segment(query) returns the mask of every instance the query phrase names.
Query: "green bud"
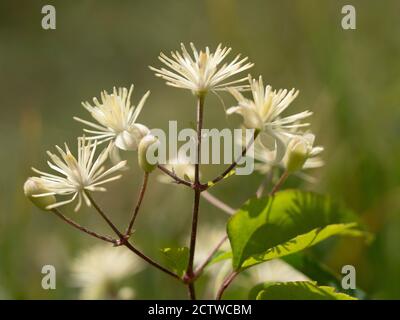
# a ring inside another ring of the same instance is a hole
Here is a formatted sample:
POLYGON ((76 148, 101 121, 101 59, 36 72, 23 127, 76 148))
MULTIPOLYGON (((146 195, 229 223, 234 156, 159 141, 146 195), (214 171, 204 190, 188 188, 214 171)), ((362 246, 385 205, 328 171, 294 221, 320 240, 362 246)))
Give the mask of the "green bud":
POLYGON ((152 154, 148 151, 152 151, 154 156, 154 151, 156 150, 159 143, 158 139, 154 136, 150 134, 141 139, 141 140, 139 144, 138 151, 138 162, 140 167, 147 173, 148 173, 152 172, 155 168, 157 164, 158 163, 153 163, 153 161, 149 162, 149 158, 152 154))
POLYGON ((54 195, 36 196, 50 192, 46 189, 41 178, 35 177, 31 177, 26 180, 24 187, 24 193, 27 198, 36 206, 41 209, 45 210, 50 205, 56 203, 56 199, 54 195))
POLYGON ((308 143, 305 139, 297 138, 297 137, 292 139, 289 143, 287 147, 286 160, 286 168, 287 172, 291 173, 302 169, 305 162, 309 156, 309 151, 310 147, 308 143))

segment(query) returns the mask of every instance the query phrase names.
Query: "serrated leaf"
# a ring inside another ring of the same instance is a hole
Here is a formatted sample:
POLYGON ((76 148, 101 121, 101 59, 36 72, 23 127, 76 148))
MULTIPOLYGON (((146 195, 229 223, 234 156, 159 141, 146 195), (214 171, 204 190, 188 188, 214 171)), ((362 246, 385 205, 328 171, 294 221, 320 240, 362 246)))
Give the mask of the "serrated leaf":
POLYGON ((335 288, 327 286, 318 286, 316 282, 306 281, 301 281, 297 282, 275 283, 265 284, 264 288, 258 293, 256 299, 259 300, 357 300, 357 299, 346 294, 335 291, 335 288))
POLYGON ((334 202, 328 197, 309 192, 304 192, 293 190, 278 192, 275 196, 249 200, 228 222, 228 234, 232 249, 233 257, 233 269, 238 270, 243 269, 262 262, 287 255, 302 250, 336 234, 346 233, 356 227, 356 216, 349 210, 334 202))
POLYGON ((163 253, 166 258, 169 267, 178 275, 182 277, 185 273, 187 268, 189 257, 189 249, 186 247, 182 247, 178 248, 165 248, 161 249, 162 254, 163 253))

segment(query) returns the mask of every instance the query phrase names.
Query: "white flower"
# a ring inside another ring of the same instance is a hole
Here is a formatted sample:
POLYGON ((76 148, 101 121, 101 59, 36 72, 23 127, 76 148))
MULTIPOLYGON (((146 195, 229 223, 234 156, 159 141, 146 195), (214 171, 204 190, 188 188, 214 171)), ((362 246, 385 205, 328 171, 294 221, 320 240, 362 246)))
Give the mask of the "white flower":
MULTIPOLYGON (((294 155, 296 155, 295 150, 299 151, 299 148, 305 152, 299 157, 302 159, 297 159, 297 165, 301 165, 296 170, 305 169, 311 169, 320 167, 325 164, 319 156, 319 154, 323 151, 323 147, 318 146, 313 148, 313 144, 315 139, 315 135, 311 133, 298 133, 292 132, 293 136, 280 136, 280 140, 284 145, 285 152, 283 157, 276 157, 276 150, 272 150, 266 146, 260 138, 260 137, 255 140, 254 147, 254 158, 259 161, 255 166, 258 171, 264 174, 270 171, 272 167, 277 166, 286 169, 288 168, 289 160, 291 157, 291 162, 290 166, 294 166, 294 155)), ((311 178, 305 175, 298 173, 303 178, 307 180, 311 180, 311 178)))
MULTIPOLYGON (((180 155, 176 158, 170 159, 166 165, 165 164, 165 168, 173 172, 175 175, 184 180, 193 182, 194 181, 195 173, 195 167, 192 163, 191 165, 190 159, 181 155, 180 155)), ((171 183, 175 181, 170 177, 163 174, 158 177, 158 181, 165 183, 171 183)))
POLYGON ((303 127, 309 125, 308 123, 297 123, 305 118, 310 116, 313 112, 307 111, 281 118, 281 114, 286 110, 293 100, 297 97, 298 93, 295 89, 288 91, 286 89, 274 90, 269 86, 264 87, 261 75, 258 81, 249 76, 249 80, 253 98, 251 100, 246 98, 235 88, 229 90, 237 101, 238 105, 230 108, 225 112, 228 114, 238 113, 244 118, 244 125, 248 128, 252 128, 260 130, 268 130, 271 132, 289 134, 292 129, 303 127))
POLYGON ((65 151, 56 145, 56 147, 62 158, 48 151, 47 153, 52 161, 47 162, 49 167, 61 175, 61 176, 43 172, 33 168, 32 169, 41 175, 40 179, 44 187, 49 192, 39 193, 31 196, 34 197, 46 197, 50 195, 72 195, 71 199, 53 204, 46 207, 49 210, 73 202, 78 196, 78 203, 74 211, 79 210, 83 198, 88 206, 90 206, 90 201, 84 191, 107 191, 101 185, 114 180, 119 179, 121 175, 109 177, 112 174, 121 169, 126 165, 126 161, 122 161, 106 170, 103 165, 107 159, 111 144, 101 152, 96 159, 95 156, 97 142, 88 140, 84 136, 78 139, 78 157, 74 157, 65 143, 65 151))
MULTIPOLYGON (((252 67, 253 63, 245 63, 248 57, 241 59, 239 54, 230 63, 226 63, 221 66, 219 66, 232 49, 226 47, 222 48, 221 43, 212 54, 209 48, 207 47, 199 52, 192 43, 190 45, 193 52, 193 58, 188 52, 183 44, 181 44, 182 55, 179 51, 171 52, 172 59, 168 57, 163 53, 160 53, 159 60, 165 64, 169 69, 163 68, 159 69, 151 67, 149 68, 156 72, 156 76, 160 77, 166 80, 168 85, 179 88, 187 89, 198 95, 204 94, 210 90, 223 90, 229 87, 245 80, 245 78, 227 82, 226 80, 231 77, 252 67)), ((244 86, 239 86, 238 89, 242 88, 244 86)))
POLYGON ((315 147, 313 146, 315 138, 315 135, 311 133, 306 133, 303 135, 297 135, 291 138, 290 139, 287 145, 287 150, 285 155, 283 161, 288 172, 294 172, 300 170, 304 168, 314 168, 322 166, 323 164, 322 160, 316 157, 323 151, 323 147, 319 146, 315 147))
POLYGON ((133 106, 130 101, 133 90, 133 84, 130 89, 124 88, 113 89, 113 93, 110 94, 105 91, 101 92, 101 103, 97 98, 93 98, 94 107, 88 101, 81 104, 89 111, 92 116, 98 123, 98 124, 74 117, 74 119, 87 125, 95 129, 84 129, 84 131, 93 135, 87 138, 89 140, 96 140, 102 142, 112 140, 119 149, 126 150, 136 150, 142 137, 148 134, 149 130, 146 126, 136 123, 138 117, 150 92, 148 91, 141 99, 137 107, 133 106))
MULTIPOLYGON (((104 299, 112 297, 113 294, 121 298, 128 298, 126 294, 122 294, 121 290, 126 290, 125 287, 119 288, 120 282, 128 277, 137 273, 143 269, 143 263, 128 251, 124 250, 124 248, 99 245, 83 253, 74 260, 71 265, 72 277, 72 283, 77 287, 81 288, 80 298, 85 299, 104 299)), ((134 293, 131 289, 129 293, 129 298, 132 298, 134 293)))

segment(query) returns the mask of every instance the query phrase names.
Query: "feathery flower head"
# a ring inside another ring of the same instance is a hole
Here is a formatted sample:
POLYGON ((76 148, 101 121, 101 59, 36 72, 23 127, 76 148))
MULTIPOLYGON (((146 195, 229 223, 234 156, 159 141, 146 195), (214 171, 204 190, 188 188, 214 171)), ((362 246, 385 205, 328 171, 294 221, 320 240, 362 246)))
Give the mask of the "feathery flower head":
POLYGON ((141 139, 143 137, 149 133, 149 129, 145 126, 136 122, 139 115, 150 92, 148 91, 141 99, 136 108, 130 102, 133 89, 133 84, 129 89, 125 88, 114 88, 111 94, 106 91, 101 92, 101 102, 97 98, 93 98, 94 107, 88 102, 81 103, 97 122, 97 123, 90 122, 74 116, 74 119, 89 126, 94 129, 84 129, 85 132, 92 134, 92 136, 87 138, 89 140, 98 140, 100 143, 112 140, 119 149, 126 150, 136 150, 141 139))
MULTIPOLYGON (((73 261, 71 265, 72 277, 73 284, 81 289, 80 297, 83 299, 103 299, 110 298, 110 294, 118 289, 119 282, 137 273, 143 269, 143 265, 141 261, 134 257, 130 252, 118 247, 114 247, 101 245, 98 245, 85 252, 84 252, 73 261)), ((120 289, 117 296, 120 296, 120 289)), ((124 298, 123 293, 120 298, 124 298)))
POLYGON ((56 147, 60 155, 59 156, 48 151, 47 153, 51 160, 47 162, 50 168, 61 175, 57 175, 43 172, 33 168, 32 169, 40 175, 41 182, 47 191, 35 193, 30 196, 35 197, 47 197, 51 195, 62 195, 60 196, 73 195, 70 199, 49 205, 45 208, 49 210, 73 202, 78 196, 78 203, 74 211, 78 211, 82 203, 83 198, 88 206, 90 206, 90 201, 84 191, 107 191, 102 185, 106 183, 120 178, 122 175, 109 176, 121 169, 126 165, 126 161, 122 161, 106 170, 103 165, 107 159, 111 144, 106 148, 101 151, 96 159, 95 156, 97 142, 89 140, 83 136, 78 139, 78 157, 76 158, 71 152, 67 144, 65 144, 65 150, 57 146, 56 147))
MULTIPOLYGON (((167 85, 190 90, 197 95, 203 95, 211 90, 225 90, 229 87, 244 81, 246 78, 226 82, 227 79, 235 75, 252 67, 252 63, 246 63, 247 57, 241 59, 239 54, 230 62, 220 66, 221 63, 230 52, 232 48, 222 47, 220 43, 214 53, 210 51, 209 47, 206 47, 204 51, 196 49, 193 43, 189 43, 193 52, 193 58, 189 53, 183 43, 181 45, 182 53, 176 51, 171 53, 172 58, 170 58, 163 53, 160 53, 159 60, 166 65, 169 69, 163 68, 158 69, 150 66, 150 69, 156 72, 156 76, 162 78, 167 81, 167 85)), ((236 87, 239 90, 244 87, 240 85, 236 87)))
POLYGON ((294 89, 289 91, 285 89, 273 90, 268 84, 265 89, 261 75, 258 80, 248 77, 252 94, 252 99, 245 98, 236 88, 228 89, 237 101, 238 105, 230 108, 225 112, 228 114, 238 113, 244 118, 244 125, 248 128, 253 128, 259 130, 263 130, 268 129, 276 133, 288 133, 293 129, 308 126, 308 123, 300 123, 298 122, 310 116, 313 112, 307 111, 285 117, 281 117, 282 112, 284 112, 297 96, 299 92, 294 89))

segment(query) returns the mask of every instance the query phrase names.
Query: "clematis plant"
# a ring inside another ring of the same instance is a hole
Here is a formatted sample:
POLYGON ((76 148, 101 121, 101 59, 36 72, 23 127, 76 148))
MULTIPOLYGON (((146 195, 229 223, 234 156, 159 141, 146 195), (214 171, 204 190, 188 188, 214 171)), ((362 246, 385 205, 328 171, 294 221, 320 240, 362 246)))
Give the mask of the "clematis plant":
MULTIPOLYGON (((282 270, 278 277, 270 275, 261 280, 263 272, 258 274, 256 287, 248 288, 249 298, 266 299, 276 297, 284 299, 297 292, 311 298, 354 299, 337 288, 330 288, 324 277, 314 279, 306 269, 299 270, 289 261, 277 260, 292 256, 302 257, 303 252, 330 237, 339 235, 364 236, 364 232, 355 214, 329 197, 300 190, 281 190, 288 176, 310 177, 302 171, 321 167, 323 163, 320 156, 324 148, 314 145, 315 135, 308 129, 309 123, 303 122, 313 114, 308 110, 293 115, 287 112, 299 93, 296 89, 273 90, 269 84, 265 86, 261 76, 256 80, 251 75, 235 78, 254 65, 238 55, 231 61, 226 62, 231 49, 220 45, 213 52, 207 47, 200 51, 191 43, 192 56, 182 43, 180 51, 171 52, 171 58, 161 52, 159 59, 165 66, 151 69, 170 86, 188 90, 194 94, 196 112, 195 163, 181 154, 167 163, 151 163, 148 158, 149 149, 157 148, 160 142, 146 125, 137 122, 149 94, 148 90, 136 105, 131 104, 132 88, 114 88, 111 93, 102 90, 100 99, 93 98, 93 105, 88 102, 82 103, 94 121, 73 118, 85 125, 84 131, 87 136, 78 137, 78 152, 74 156, 66 143, 64 149, 56 147, 60 155, 49 152, 51 174, 33 169, 40 177, 29 177, 24 186, 25 195, 39 208, 53 213, 65 222, 81 232, 117 247, 122 246, 148 264, 180 282, 187 287, 189 299, 201 297, 195 282, 202 276, 215 276, 221 281, 211 280, 218 285, 214 298, 220 299, 238 276, 254 266, 273 260, 281 261, 273 264, 282 270), (180 188, 188 188, 193 192, 192 221, 187 246, 160 249, 169 264, 164 266, 138 249, 131 237, 132 231, 146 193, 149 176, 155 171, 160 171, 159 182, 176 184, 180 188), (241 154, 222 173, 205 182, 200 174, 203 124, 206 96, 221 90, 231 95, 235 101, 225 112, 229 115, 240 114, 243 127, 253 129, 253 139, 243 147, 241 154), (126 168, 126 161, 119 160, 118 149, 137 153, 139 169, 144 176, 136 204, 127 220, 126 230, 121 230, 95 200, 95 192, 106 192, 104 185, 118 179, 126 168), (210 190, 235 175, 235 169, 243 157, 254 157, 257 171, 261 174, 260 185, 254 187, 254 195, 237 210, 215 197, 210 190), (201 209, 201 198, 227 214, 226 230, 219 230, 222 238, 211 244, 211 238, 200 244, 202 261, 195 260, 201 209), (60 211, 62 207, 76 201, 75 212, 81 208, 82 203, 92 207, 109 226, 114 236, 100 234, 81 225, 60 211), (209 266, 225 261, 218 274, 205 271, 209 266), (112 159, 112 164, 107 168, 107 160, 112 159), (205 253, 203 248, 210 248, 209 252, 205 253), (284 275, 285 270, 290 270, 289 274, 284 275), (254 147, 254 153, 247 152, 254 147)), ((85 283, 85 292, 93 293, 104 287, 88 288, 91 282, 84 280, 104 275, 102 263, 110 263, 110 259, 104 262, 101 254, 90 255, 90 267, 83 276, 78 272, 78 278, 85 283), (94 277, 86 274, 92 272, 94 277)), ((123 270, 130 270, 129 266, 118 266, 123 270)), ((85 294, 90 297, 97 295, 85 294)))

